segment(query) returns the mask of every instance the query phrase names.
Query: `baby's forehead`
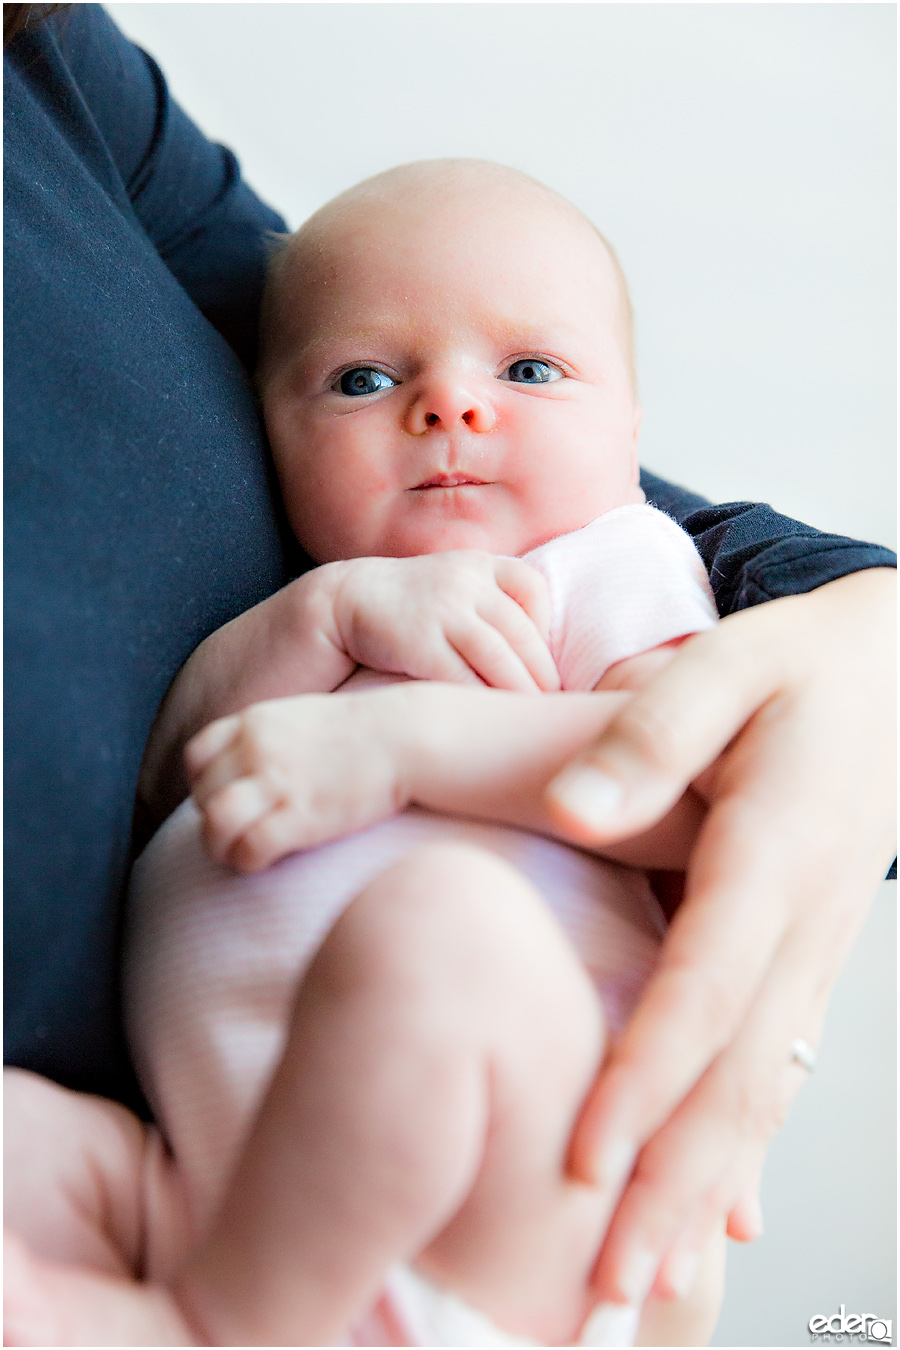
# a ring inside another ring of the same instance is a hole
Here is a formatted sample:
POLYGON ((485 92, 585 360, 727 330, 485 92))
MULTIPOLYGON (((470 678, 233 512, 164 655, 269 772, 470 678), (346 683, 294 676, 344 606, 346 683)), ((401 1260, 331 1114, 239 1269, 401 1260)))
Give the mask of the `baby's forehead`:
POLYGON ((619 264, 600 232, 572 203, 521 173, 481 162, 441 161, 400 167, 361 184, 326 204, 290 238, 270 277, 262 343, 267 354, 308 344, 350 319, 355 325, 357 301, 367 310, 379 307, 379 282, 400 272, 409 285, 395 285, 391 293, 395 308, 405 295, 411 315, 418 315, 425 295, 436 317, 467 297, 484 297, 478 279, 487 277, 490 294, 499 294, 493 279, 504 273, 509 277, 510 312, 530 309, 537 323, 568 297, 576 300, 566 311, 573 321, 587 306, 592 322, 609 314, 619 331, 623 350, 632 366, 630 302, 619 264))
POLYGON ((578 213, 532 192, 499 193, 493 198, 460 191, 424 203, 414 199, 360 198, 325 214, 292 239, 278 299, 291 328, 308 340, 337 332, 348 325, 361 340, 365 326, 402 328, 406 319, 421 329, 426 317, 438 329, 461 311, 471 316, 491 314, 497 327, 521 328, 529 316, 538 327, 563 308, 572 323, 585 308, 593 321, 618 310, 621 290, 602 236, 578 213))
POLYGON ((313 273, 324 263, 339 261, 339 250, 361 246, 388 246, 395 252, 405 249, 412 253, 423 243, 444 251, 462 245, 470 252, 494 248, 508 237, 531 230, 575 253, 581 266, 594 266, 606 273, 612 268, 609 249, 599 231, 573 204, 523 174, 497 166, 478 164, 461 169, 451 166, 408 166, 357 186, 320 209, 291 239, 288 250, 313 273))

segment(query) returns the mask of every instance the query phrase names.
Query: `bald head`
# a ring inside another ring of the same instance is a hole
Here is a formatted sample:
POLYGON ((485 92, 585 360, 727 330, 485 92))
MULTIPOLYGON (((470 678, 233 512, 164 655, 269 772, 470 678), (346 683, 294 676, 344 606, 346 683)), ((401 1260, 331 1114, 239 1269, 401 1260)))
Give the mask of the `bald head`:
MULTIPOLYGON (((347 248, 371 240, 373 257, 396 241, 429 240, 432 250, 458 250, 461 260, 493 224, 499 233, 522 221, 545 226, 560 242, 560 247, 576 251, 581 268, 607 281, 612 290, 618 339, 633 393, 636 389, 632 310, 624 275, 612 247, 588 218, 562 196, 518 170, 484 161, 464 159, 443 159, 401 165, 361 182, 324 205, 273 256, 264 306, 260 379, 265 382, 266 373, 286 341, 295 344, 312 309, 321 312, 323 297, 334 284, 347 248)), ((525 268, 529 261, 527 255, 518 261, 525 268)))

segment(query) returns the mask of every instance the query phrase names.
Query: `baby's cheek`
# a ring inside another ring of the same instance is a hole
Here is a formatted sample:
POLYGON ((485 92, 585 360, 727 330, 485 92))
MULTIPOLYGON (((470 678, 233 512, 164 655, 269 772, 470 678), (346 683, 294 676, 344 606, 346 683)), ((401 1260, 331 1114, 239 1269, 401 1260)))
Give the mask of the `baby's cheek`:
POLYGON ((592 404, 571 409, 572 415, 559 430, 558 438, 548 440, 541 458, 548 485, 552 483, 560 500, 585 515, 584 523, 616 507, 644 502, 638 479, 633 428, 620 409, 614 410, 592 404))

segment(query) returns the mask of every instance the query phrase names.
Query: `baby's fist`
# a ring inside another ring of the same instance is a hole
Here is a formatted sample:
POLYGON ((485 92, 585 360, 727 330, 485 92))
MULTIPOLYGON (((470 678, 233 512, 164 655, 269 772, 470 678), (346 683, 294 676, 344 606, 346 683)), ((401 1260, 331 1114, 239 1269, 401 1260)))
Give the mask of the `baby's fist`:
POLYGON ((344 563, 334 592, 333 611, 340 644, 361 665, 411 678, 459 683, 481 683, 518 692, 556 691, 561 685, 547 642, 550 609, 547 585, 543 576, 524 562, 475 550, 461 550, 407 558, 364 558, 344 563))

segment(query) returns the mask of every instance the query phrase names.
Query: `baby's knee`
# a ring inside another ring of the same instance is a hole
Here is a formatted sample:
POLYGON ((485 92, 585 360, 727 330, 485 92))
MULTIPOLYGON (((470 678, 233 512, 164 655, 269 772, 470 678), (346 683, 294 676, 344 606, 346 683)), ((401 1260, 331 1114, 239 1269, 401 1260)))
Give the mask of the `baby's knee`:
POLYGON ((473 1020, 483 1029, 485 1012, 490 1009, 495 1027, 507 1023, 522 1037, 522 1017, 588 1027, 599 1022, 599 1007, 593 984, 559 923, 533 886, 502 858, 466 842, 428 843, 380 873, 337 921, 322 950, 319 975, 326 974, 332 990, 377 986, 397 998, 433 1005, 452 1004, 457 1025, 473 1020))
POLYGON ((606 1026, 594 985, 551 911, 529 882, 499 857, 468 845, 442 844, 423 847, 379 875, 335 925, 305 983, 298 1012, 313 1010, 322 998, 342 1001, 348 1025, 367 1028, 386 1054, 401 1053, 405 1061, 427 1064, 431 1082, 480 1082, 503 1129, 493 1131, 492 1176, 511 1170, 519 1187, 526 1175, 556 1176, 576 1114, 602 1059, 606 1026))

